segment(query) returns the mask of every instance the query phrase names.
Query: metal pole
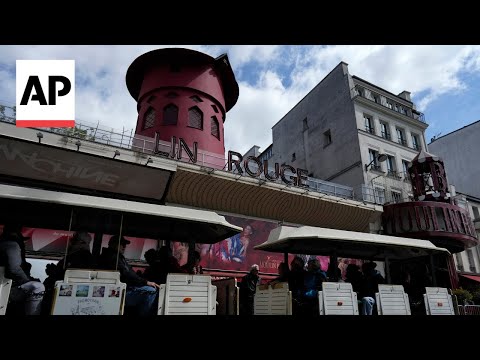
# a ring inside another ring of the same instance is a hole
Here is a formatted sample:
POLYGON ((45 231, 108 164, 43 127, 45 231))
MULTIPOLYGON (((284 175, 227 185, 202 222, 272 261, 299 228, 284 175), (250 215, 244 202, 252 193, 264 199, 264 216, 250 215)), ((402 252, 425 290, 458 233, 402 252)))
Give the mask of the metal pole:
POLYGON ((69 233, 67 237, 67 242, 66 246, 65 255, 63 266, 64 271, 66 268, 67 258, 69 243, 71 234, 70 236, 70 234, 73 218, 73 207, 71 210, 69 225, 68 231, 69 233))
POLYGON ((287 266, 289 265, 288 262, 288 254, 286 251, 284 254, 284 262, 287 266))
POLYGON ((194 258, 194 253, 196 250, 196 245, 195 241, 192 241, 188 243, 189 248, 188 249, 187 263, 189 267, 191 263, 192 264, 193 264, 194 258))
POLYGON ((337 274, 338 265, 338 261, 336 251, 333 251, 332 255, 330 257, 330 262, 329 266, 330 270, 330 276, 331 280, 328 281, 331 281, 336 282, 339 280, 337 274))
POLYGON ((391 279, 390 266, 390 262, 388 257, 385 257, 385 268, 386 280, 387 284, 391 284, 391 279))
POLYGON ((435 267, 434 263, 433 254, 430 254, 429 259, 430 257, 430 263, 432 279, 432 284, 435 288, 437 286, 437 282, 436 278, 435 267))
POLYGON ((120 249, 121 240, 123 228, 123 214, 122 212, 121 219, 120 228, 117 247, 117 252, 116 265, 115 270, 119 269, 118 268, 119 255, 120 249))

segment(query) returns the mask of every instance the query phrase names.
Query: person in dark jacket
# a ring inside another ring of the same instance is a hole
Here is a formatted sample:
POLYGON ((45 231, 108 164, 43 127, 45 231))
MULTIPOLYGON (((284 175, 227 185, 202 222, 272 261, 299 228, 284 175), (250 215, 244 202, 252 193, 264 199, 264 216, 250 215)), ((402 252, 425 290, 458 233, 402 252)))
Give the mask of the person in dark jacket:
POLYGON ((18 224, 6 224, 0 237, 0 266, 5 267, 5 277, 12 280, 12 286, 9 299, 12 303, 23 304, 25 315, 40 315, 41 309, 41 305, 45 289, 44 285, 40 282, 36 281, 32 281, 22 268, 22 264, 26 263, 24 242, 27 238, 23 236, 21 232, 22 226, 18 224))
POLYGON ((126 246, 131 242, 123 237, 113 236, 109 239, 108 248, 104 248, 100 257, 99 264, 101 268, 106 269, 119 271, 121 281, 127 284, 127 288, 125 302, 125 312, 142 316, 153 315, 157 313, 158 295, 158 290, 160 286, 156 283, 143 278, 136 273, 127 262, 124 256, 126 246))
POLYGON ((292 293, 292 308, 294 316, 301 313, 301 305, 303 301, 303 295, 305 291, 305 280, 306 272, 304 268, 305 264, 304 260, 299 256, 295 256, 290 265, 290 272, 288 278, 288 283, 289 289, 292 293))
POLYGON ((254 297, 256 290, 257 285, 260 285, 260 277, 258 276, 259 270, 259 266, 255 264, 251 266, 250 272, 242 278, 240 285, 240 315, 254 315, 254 297))
POLYGON ((363 277, 359 296, 362 302, 361 313, 363 315, 372 315, 375 303, 375 293, 378 292, 378 284, 384 284, 385 280, 381 274, 375 269, 377 265, 375 262, 365 262, 362 266, 363 277))
POLYGON ((290 270, 287 263, 281 262, 278 267, 278 277, 269 282, 269 284, 272 288, 276 284, 284 282, 288 282, 288 279, 290 270))
POLYGON ((203 274, 203 269, 201 265, 200 266, 201 257, 200 253, 198 251, 194 251, 193 254, 193 259, 189 259, 189 261, 184 265, 180 268, 186 273, 195 275, 199 274, 203 274))
POLYGON ((57 280, 63 280, 66 269, 95 269, 95 264, 93 256, 90 251, 90 244, 92 240, 90 234, 86 231, 78 231, 73 236, 69 243, 67 251, 66 257, 60 260, 57 265, 57 280))

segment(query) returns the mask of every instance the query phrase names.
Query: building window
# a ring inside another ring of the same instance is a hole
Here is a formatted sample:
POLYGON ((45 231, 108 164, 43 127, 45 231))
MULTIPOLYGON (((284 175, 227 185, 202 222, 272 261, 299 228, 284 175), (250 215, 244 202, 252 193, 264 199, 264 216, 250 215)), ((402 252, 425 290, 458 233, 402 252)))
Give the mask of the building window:
POLYGON ((388 124, 384 122, 381 121, 380 123, 381 127, 381 135, 384 139, 391 140, 391 137, 388 124))
POLYGON ((332 139, 331 132, 330 130, 326 130, 328 131, 324 132, 324 147, 327 146, 332 143, 332 139))
POLYGON ((473 216, 474 216, 474 220, 476 219, 480 219, 480 217, 479 208, 475 206, 472 206, 473 216))
POLYGON ((309 129, 308 122, 307 118, 306 117, 303 121, 303 131, 307 130, 309 129))
POLYGON ((408 168, 409 162, 405 160, 402 160, 402 165, 404 180, 408 180, 410 179, 409 176, 408 168))
POLYGON ((195 106, 189 109, 189 113, 188 126, 194 128, 202 130, 203 128, 203 114, 199 108, 195 106))
POLYGON ((390 176, 395 177, 397 176, 396 171, 395 161, 395 157, 390 155, 387 155, 386 166, 387 164, 387 175, 390 176))
POLYGON ((468 259, 470 272, 476 272, 476 268, 475 266, 473 250, 470 248, 466 250, 468 259))
POLYGON ((405 146, 407 145, 404 132, 402 129, 396 128, 397 135, 398 141, 398 143, 403 145, 405 146))
POLYGON ((381 171, 381 167, 379 162, 378 161, 378 151, 370 149, 369 150, 369 154, 370 162, 374 161, 373 162, 371 168, 371 169, 379 171, 381 171))
POLYGON ((212 116, 211 119, 211 135, 215 136, 218 139, 220 139, 219 128, 219 124, 217 118, 214 116, 212 116))
POLYGON ((414 134, 411 135, 412 139, 412 145, 413 149, 420 151, 418 150, 420 150, 420 146, 419 139, 418 135, 414 134))
POLYGON ((212 105, 211 105, 215 113, 219 113, 219 111, 217 107, 218 106, 212 105))
POLYGON ((174 92, 171 92, 167 93, 166 97, 171 99, 179 97, 178 96, 178 94, 174 92))
POLYGON ((146 112, 144 116, 144 123, 143 130, 148 129, 153 127, 155 123, 155 119, 156 115, 155 111, 153 108, 149 108, 146 112))
POLYGON ((376 203, 380 204, 384 204, 385 202, 385 191, 384 189, 379 187, 375 187, 375 199, 376 203))
POLYGON ((178 116, 178 108, 177 106, 173 104, 168 104, 170 105, 165 106, 163 114, 163 125, 175 125, 177 124, 178 116))
POLYGON ((393 203, 397 203, 401 202, 401 197, 402 199, 401 192, 395 191, 391 191, 392 201, 393 203))
POLYGON ((272 147, 268 147, 259 157, 259 160, 263 163, 264 160, 267 160, 271 158, 273 154, 272 149, 272 147))
POLYGON ((366 131, 372 134, 375 134, 372 117, 364 114, 364 118, 365 128, 366 131))
POLYGON ((199 97, 195 95, 193 96, 191 96, 190 99, 192 99, 194 102, 199 103, 204 101, 199 97))
POLYGON ((180 66, 177 64, 171 64, 170 67, 170 72, 172 72, 177 73, 181 71, 180 66))
POLYGON ((457 263, 457 267, 459 271, 464 271, 464 269, 462 257, 460 253, 456 253, 455 256, 456 261, 457 263))

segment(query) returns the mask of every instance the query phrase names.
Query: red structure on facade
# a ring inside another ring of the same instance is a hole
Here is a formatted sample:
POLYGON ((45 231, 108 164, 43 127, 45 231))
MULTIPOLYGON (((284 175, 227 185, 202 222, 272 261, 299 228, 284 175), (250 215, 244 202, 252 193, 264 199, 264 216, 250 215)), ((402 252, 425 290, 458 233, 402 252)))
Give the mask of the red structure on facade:
POLYGON ((409 172, 415 201, 384 205, 383 222, 384 233, 391 235, 411 237, 429 240, 437 246, 446 248, 453 253, 461 252, 470 247, 476 246, 478 241, 473 223, 467 211, 455 204, 449 193, 447 179, 444 167, 443 161, 439 158, 422 150, 414 159, 410 165, 409 172))
MULTIPOLYGON (((414 201, 384 205, 384 211, 382 215, 382 220, 384 233, 390 235, 416 238, 428 240, 437 246, 448 249, 452 253, 457 253, 477 245, 478 241, 473 223, 467 211, 456 205, 450 195, 443 161, 438 157, 422 150, 412 161, 408 168, 414 196, 414 201)), ((431 262, 433 286, 436 286, 436 277, 440 277, 440 286, 446 286, 454 288, 458 287, 459 281, 452 255, 446 262, 435 264, 431 258, 431 262), (439 269, 437 273, 433 268, 439 269)), ((424 272, 419 278, 427 276, 424 272)))
POLYGON ((166 142, 170 142, 172 137, 182 138, 190 148, 196 141, 199 150, 216 154, 224 159, 225 150, 224 143, 224 123, 227 113, 237 102, 239 91, 238 85, 226 54, 214 58, 201 52, 180 48, 168 48, 156 50, 146 53, 135 59, 128 69, 126 77, 127 86, 131 95, 137 102, 138 117, 136 129, 136 137, 157 138, 166 142))

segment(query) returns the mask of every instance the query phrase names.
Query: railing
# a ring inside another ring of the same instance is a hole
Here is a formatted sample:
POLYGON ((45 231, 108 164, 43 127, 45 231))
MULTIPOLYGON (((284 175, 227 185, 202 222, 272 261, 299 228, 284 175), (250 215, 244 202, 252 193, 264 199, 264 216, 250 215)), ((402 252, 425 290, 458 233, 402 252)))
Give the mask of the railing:
MULTIPOLYGON (((311 177, 307 177, 306 183, 309 187, 308 188, 309 191, 312 191, 326 194, 350 199, 354 199, 354 191, 352 187, 350 187, 334 183, 311 177)), ((249 170, 255 173, 258 169, 258 165, 254 162, 249 162, 249 170)), ((269 168, 268 171, 269 175, 271 178, 275 177, 275 168, 269 168)), ((280 176, 272 182, 285 185, 282 180, 280 176)), ((263 172, 258 176, 258 179, 265 180, 265 176, 263 172)), ((290 180, 290 176, 297 176, 285 173, 285 177, 290 180)), ((238 173, 235 167, 231 168, 233 173, 238 173)))
POLYGON ((396 106, 396 101, 391 98, 381 95, 372 95, 369 89, 368 93, 365 91, 366 87, 356 85, 351 90, 352 98, 359 96, 369 100, 393 111, 416 120, 426 123, 424 114, 416 110, 412 109, 402 111, 402 106, 396 106), (375 101, 375 97, 380 97, 380 101, 376 100, 375 101))
POLYGON ((398 143, 404 145, 402 146, 407 146, 407 141, 405 139, 399 138, 398 139, 398 143))
POLYGON ((401 177, 396 171, 390 170, 387 172, 387 176, 395 179, 401 179, 401 177))
MULTIPOLYGON (((75 128, 36 128, 41 132, 58 134, 67 138, 78 139, 85 141, 126 149, 153 156, 161 156, 155 153, 156 144, 153 138, 146 137, 139 135, 133 135, 133 129, 129 130, 126 129, 120 130, 104 127, 99 124, 90 124, 86 122, 76 121, 75 128)), ((309 186, 308 190, 321 193, 350 199, 354 199, 354 192, 352 187, 345 186, 310 177, 308 177, 306 182, 309 186)), ((196 164, 204 167, 213 171, 226 171, 225 157, 218 154, 207 152, 202 150, 198 150, 196 164)), ((157 150, 167 156, 171 153, 171 143, 159 140, 157 146, 157 150)), ((6 115, 0 116, 0 122, 15 124, 15 118, 6 115)), ((191 162, 185 151, 182 154, 182 158, 177 161, 191 162)), ((255 162, 248 164, 254 173, 257 169, 255 162)), ((280 177, 273 182, 285 185, 280 177)), ((178 143, 174 153, 175 159, 177 159, 178 151, 178 143)), ((269 171, 273 177, 274 169, 269 167, 269 171)), ((263 172, 258 178, 265 180, 263 172)), ((236 172, 235 166, 231 172, 236 172)), ((289 178, 290 174, 285 176, 289 178)))
POLYGON ((458 305, 458 315, 480 315, 480 305, 458 305))
POLYGON ((404 202, 411 201, 407 194, 407 192, 404 188, 400 194, 400 189, 396 188, 391 188, 382 184, 378 186, 371 186, 363 184, 358 188, 360 189, 355 189, 356 198, 361 201, 376 204, 382 205, 386 204, 404 202))
POLYGON ((386 133, 382 131, 381 133, 381 137, 388 140, 391 140, 391 135, 388 133, 386 133))

